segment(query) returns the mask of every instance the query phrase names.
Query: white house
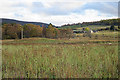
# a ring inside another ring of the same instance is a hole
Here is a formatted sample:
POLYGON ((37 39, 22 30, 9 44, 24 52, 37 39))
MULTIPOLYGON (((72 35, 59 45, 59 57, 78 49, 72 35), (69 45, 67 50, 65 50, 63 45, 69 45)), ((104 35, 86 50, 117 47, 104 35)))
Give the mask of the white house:
POLYGON ((93 33, 92 29, 91 31, 90 29, 90 33, 93 33))

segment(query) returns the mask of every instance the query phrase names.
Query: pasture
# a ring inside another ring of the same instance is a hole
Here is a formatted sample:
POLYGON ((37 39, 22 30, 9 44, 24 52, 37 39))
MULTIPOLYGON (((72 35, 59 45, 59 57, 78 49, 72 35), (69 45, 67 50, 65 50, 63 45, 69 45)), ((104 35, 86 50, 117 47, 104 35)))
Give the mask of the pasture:
POLYGON ((117 33, 110 33, 112 34, 111 36, 109 32, 106 32, 103 38, 103 33, 98 33, 94 33, 92 38, 86 37, 82 37, 82 33, 77 35, 81 35, 76 38, 70 39, 56 39, 38 38, 31 38, 19 40, 3 40, 2 43, 2 77, 5 78, 117 78, 118 76, 118 40, 117 33), (98 38, 94 38, 96 34, 98 35, 98 38))

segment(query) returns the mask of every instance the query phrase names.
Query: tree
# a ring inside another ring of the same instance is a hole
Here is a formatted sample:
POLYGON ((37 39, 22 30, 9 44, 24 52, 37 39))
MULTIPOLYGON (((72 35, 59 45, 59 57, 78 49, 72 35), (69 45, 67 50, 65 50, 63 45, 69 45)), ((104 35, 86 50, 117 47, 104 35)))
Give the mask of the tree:
POLYGON ((56 34, 55 29, 51 23, 47 26, 49 27, 46 29, 46 37, 49 38, 55 38, 55 34, 56 36, 55 32, 56 34))
POLYGON ((30 28, 32 28, 32 24, 25 24, 24 27, 24 32, 23 30, 24 37, 29 38, 30 37, 30 33, 32 29, 30 28))
POLYGON ((58 37, 62 38, 65 38, 66 36, 66 29, 60 29, 60 36, 58 37))
POLYGON ((3 38, 4 39, 16 39, 21 37, 21 33, 22 27, 20 24, 4 24, 2 28, 3 32, 2 30, 3 36, 2 34, 3 38))
POLYGON ((118 29, 120 29, 120 25, 118 25, 118 29))
POLYGON ((60 32, 56 27, 55 32, 55 38, 59 38, 60 36, 60 32))
POLYGON ((46 26, 42 25, 42 37, 46 37, 46 26))
POLYGON ((29 24, 25 24, 24 27, 24 36, 28 38, 31 37, 42 37, 42 29, 43 31, 42 27, 38 26, 40 25, 29 24))
POLYGON ((69 28, 67 29, 60 29, 60 38, 69 38, 73 37, 73 30, 69 28))
POLYGON ((73 36, 72 33, 73 35, 73 30, 69 28, 68 27, 66 34, 69 39, 73 36))
POLYGON ((83 34, 83 37, 87 36, 91 38, 92 36, 91 35, 90 28, 86 27, 88 28, 85 28, 84 31, 87 32, 83 34))
POLYGON ((90 31, 90 29, 88 27, 84 29, 86 32, 90 31))
POLYGON ((43 28, 39 26, 36 26, 36 29, 37 35, 35 36, 42 37, 42 34, 43 28))
POLYGON ((114 25, 111 25, 110 30, 112 31, 116 30, 115 29, 114 25))
POLYGON ((0 40, 2 40, 2 25, 0 25, 0 40))

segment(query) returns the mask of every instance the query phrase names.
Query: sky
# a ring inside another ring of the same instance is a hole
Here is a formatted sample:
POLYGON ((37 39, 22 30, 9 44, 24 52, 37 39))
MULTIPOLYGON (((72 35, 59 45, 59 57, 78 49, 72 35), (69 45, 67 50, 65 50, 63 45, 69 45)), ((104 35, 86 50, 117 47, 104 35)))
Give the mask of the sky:
POLYGON ((60 26, 66 24, 78 23, 94 21, 97 21, 105 19, 110 19, 117 18, 118 16, 118 0, 100 0, 102 1, 96 0, 1 0, 0 3, 0 18, 6 18, 19 20, 26 21, 38 22, 51 23, 57 26, 60 26))

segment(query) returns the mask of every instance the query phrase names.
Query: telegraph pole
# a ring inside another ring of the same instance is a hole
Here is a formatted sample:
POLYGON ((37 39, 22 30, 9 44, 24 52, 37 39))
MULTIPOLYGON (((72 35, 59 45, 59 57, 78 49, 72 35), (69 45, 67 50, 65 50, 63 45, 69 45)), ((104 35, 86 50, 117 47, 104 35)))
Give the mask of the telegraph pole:
POLYGON ((23 39, 23 29, 22 27, 21 34, 21 39, 23 39))

